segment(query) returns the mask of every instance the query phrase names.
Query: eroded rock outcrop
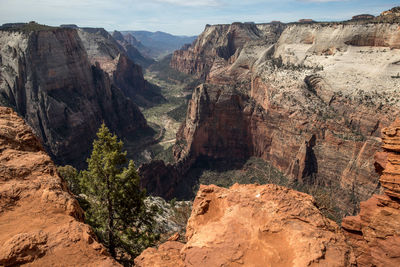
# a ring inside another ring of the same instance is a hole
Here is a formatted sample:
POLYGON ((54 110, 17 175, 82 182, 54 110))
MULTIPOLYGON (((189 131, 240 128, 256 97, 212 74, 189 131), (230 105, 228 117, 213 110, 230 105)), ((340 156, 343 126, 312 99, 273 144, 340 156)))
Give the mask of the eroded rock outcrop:
POLYGON ((376 158, 376 163, 377 171, 381 173, 380 181, 385 193, 384 195, 375 195, 367 201, 361 203, 360 215, 345 218, 342 223, 347 239, 354 249, 358 265, 361 266, 400 266, 400 152, 400 121, 396 120, 393 124, 382 130, 383 149, 386 151, 377 153, 376 158))
POLYGON ((215 186, 201 186, 197 194, 187 228, 187 241, 185 245, 171 241, 164 244, 157 249, 151 248, 144 251, 140 256, 135 259, 135 264, 140 267, 151 266, 278 266, 351 266, 355 263, 351 248, 346 244, 344 236, 340 228, 332 221, 324 217, 315 205, 312 197, 299 192, 275 185, 240 185, 236 184, 229 189, 222 188, 215 186))
POLYGON ((83 212, 77 201, 69 192, 65 184, 57 174, 56 167, 44 150, 28 125, 9 108, 0 107, 0 244, 0 266, 18 266, 26 264, 32 266, 120 266, 108 254, 105 248, 97 242, 94 234, 90 227, 83 223, 83 212))

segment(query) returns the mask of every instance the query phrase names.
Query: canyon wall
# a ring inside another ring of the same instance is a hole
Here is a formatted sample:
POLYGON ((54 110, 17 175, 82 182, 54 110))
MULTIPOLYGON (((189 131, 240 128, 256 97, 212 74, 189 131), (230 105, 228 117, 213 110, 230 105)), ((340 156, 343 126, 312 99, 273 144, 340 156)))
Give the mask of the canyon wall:
POLYGON ((137 65, 132 54, 132 48, 124 43, 114 39, 109 33, 102 28, 80 28, 78 31, 79 36, 87 52, 90 63, 99 67, 107 73, 114 85, 121 89, 123 93, 139 106, 149 106, 164 101, 159 88, 144 79, 141 66, 137 65))
POLYGON ((375 195, 361 204, 360 215, 343 218, 342 229, 334 222, 324 217, 317 206, 314 198, 309 195, 276 185, 234 185, 228 189, 213 185, 201 186, 196 196, 186 230, 186 244, 169 240, 157 248, 148 248, 135 259, 135 264, 140 267, 157 266, 317 266, 400 266, 400 260, 400 149, 400 120, 396 120, 393 124, 382 130, 383 152, 377 152, 375 156, 375 166, 385 193, 381 195, 375 195))
MULTIPOLYGON (((186 244, 170 240, 156 248, 148 248, 135 259, 135 266, 237 266, 241 265, 266 266, 398 266, 400 262, 399 232, 400 212, 399 162, 400 152, 400 120, 382 130, 383 150, 375 155, 375 167, 381 176, 380 180, 385 191, 385 195, 376 195, 361 204, 360 215, 344 218, 341 228, 334 222, 324 217, 311 196, 277 185, 235 185, 228 189, 213 185, 200 187, 196 197, 186 231, 186 244)), ((83 223, 83 212, 75 198, 71 195, 62 179, 57 174, 56 167, 44 150, 37 137, 33 135, 32 130, 12 109, 0 107, 0 148, 2 152, 0 158, 0 216, 0 262, 2 266, 51 266, 55 265, 70 266, 121 266, 109 256, 106 250, 97 240, 90 227, 83 223)))
POLYGON ((145 56, 140 52, 138 48, 144 46, 139 42, 130 34, 123 36, 121 32, 117 31, 113 31, 112 37, 118 42, 118 44, 122 46, 126 53, 129 58, 134 62, 144 68, 146 68, 156 62, 153 59, 145 56))
POLYGON ((134 85, 138 88, 145 84, 140 67, 134 64, 121 54, 115 46, 109 45, 101 34, 66 28, 52 28, 43 30, 24 30, 12 29, 0 31, 0 92, 2 105, 12 106, 33 128, 50 154, 58 164, 72 164, 81 168, 91 148, 92 141, 98 128, 103 120, 119 137, 128 137, 148 127, 146 121, 138 108, 129 97, 134 95, 126 85, 122 91, 118 86, 122 84, 134 85))
POLYGON ((400 266, 400 178, 400 121, 397 119, 393 124, 382 130, 383 152, 378 152, 375 157, 376 161, 375 165, 377 170, 381 174, 380 182, 384 190, 384 195, 375 195, 368 200, 361 203, 361 207, 359 215, 345 218, 342 223, 348 243, 353 247, 357 261, 359 266, 400 266))
POLYGON ((0 227, 0 266, 19 266, 23 265, 36 266, 120 266, 115 260, 110 257, 106 249, 99 243, 92 229, 87 225, 83 223, 83 211, 62 180, 57 174, 56 167, 44 150, 38 139, 33 135, 32 130, 16 113, 9 108, 0 107, 0 227))
POLYGON ((347 23, 278 24, 240 24, 207 26, 204 32, 191 47, 175 52, 170 65, 186 73, 194 74, 204 79, 204 84, 196 88, 189 103, 186 119, 178 133, 174 153, 177 161, 193 162, 198 157, 235 159, 256 156, 267 160, 289 177, 293 183, 313 185, 334 190, 334 200, 344 214, 354 214, 358 209, 358 201, 367 199, 375 192, 379 192, 378 176, 374 173, 373 156, 380 147, 380 130, 391 122, 400 111, 399 96, 397 91, 400 87, 400 59, 399 48, 400 32, 398 23, 347 23))

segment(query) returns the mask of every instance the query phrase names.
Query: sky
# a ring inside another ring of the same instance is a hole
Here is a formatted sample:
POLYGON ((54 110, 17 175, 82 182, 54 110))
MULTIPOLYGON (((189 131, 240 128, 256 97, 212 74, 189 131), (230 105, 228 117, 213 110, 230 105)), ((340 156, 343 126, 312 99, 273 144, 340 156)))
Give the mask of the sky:
POLYGON ((39 23, 54 26, 62 24, 76 24, 81 27, 102 27, 109 31, 116 30, 137 30, 162 31, 177 35, 198 35, 203 31, 206 24, 219 24, 237 22, 250 22, 263 23, 278 20, 285 22, 292 22, 304 18, 309 18, 319 21, 326 21, 345 20, 349 19, 354 15, 365 13, 376 15, 395 6, 400 6, 400 0, 280 0, 276 1, 268 0, 126 0, 0 0, 0 24, 12 22, 24 22, 35 21, 39 23))

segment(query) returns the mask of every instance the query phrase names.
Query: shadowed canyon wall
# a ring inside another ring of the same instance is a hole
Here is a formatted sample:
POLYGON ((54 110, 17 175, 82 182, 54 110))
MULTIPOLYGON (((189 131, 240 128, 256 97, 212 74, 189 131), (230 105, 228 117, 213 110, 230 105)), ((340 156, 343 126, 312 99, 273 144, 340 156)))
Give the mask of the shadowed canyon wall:
POLYGON ((90 149, 92 141, 99 126, 103 120, 119 137, 128 137, 134 135, 148 127, 145 119, 134 101, 136 95, 147 90, 150 85, 144 80, 140 67, 128 59, 109 34, 103 30, 95 29, 86 29, 52 28, 51 29, 26 31, 16 29, 0 30, 0 91, 2 104, 13 107, 33 128, 48 151, 58 164, 71 164, 82 167, 90 149))

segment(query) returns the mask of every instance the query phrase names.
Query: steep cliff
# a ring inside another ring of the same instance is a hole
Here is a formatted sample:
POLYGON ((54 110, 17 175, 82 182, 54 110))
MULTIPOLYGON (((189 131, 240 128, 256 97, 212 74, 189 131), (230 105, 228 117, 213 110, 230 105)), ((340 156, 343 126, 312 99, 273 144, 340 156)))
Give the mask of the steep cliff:
POLYGON ((400 155, 400 121, 396 120, 393 124, 382 130, 382 136, 384 152, 380 152, 376 154, 376 169, 381 174, 380 181, 385 193, 384 195, 375 195, 367 201, 361 203, 361 210, 359 215, 352 217, 346 217, 342 223, 346 236, 354 250, 359 266, 396 266, 400 265, 400 187, 400 167, 399 163, 400 155))
POLYGON ((89 60, 92 65, 97 65, 109 75, 111 80, 114 85, 121 89, 123 93, 139 106, 151 106, 152 104, 164 101, 159 88, 144 79, 141 66, 137 65, 131 56, 132 51, 124 48, 131 48, 128 46, 123 46, 108 33, 108 32, 101 28, 82 28, 77 31, 87 52, 89 60))
POLYGON ((379 192, 378 177, 374 171, 372 155, 380 148, 378 137, 381 129, 389 124, 400 111, 399 98, 397 91, 400 86, 400 79, 395 78, 400 71, 399 42, 400 38, 399 23, 347 23, 277 24, 240 24, 207 26, 192 47, 176 52, 170 65, 187 73, 192 73, 204 78, 205 84, 196 89, 189 103, 186 120, 178 133, 174 153, 178 161, 192 162, 202 156, 214 159, 224 158, 233 159, 254 156, 261 157, 270 162, 284 173, 295 183, 312 185, 333 190, 335 200, 344 215, 357 213, 359 201, 368 199, 374 192, 379 192))
POLYGON ((69 192, 65 184, 58 175, 54 164, 45 152, 29 126, 9 108, 0 107, 0 223, 1 227, 0 236, 0 266, 19 266, 23 265, 36 266, 121 266, 111 258, 104 247, 96 241, 96 237, 90 227, 83 223, 83 212, 77 201, 69 192))
POLYGON ((252 40, 265 45, 275 43, 277 39, 285 27, 285 24, 264 24, 260 25, 235 23, 231 25, 207 25, 204 31, 191 46, 187 46, 180 50, 175 51, 171 63, 171 67, 188 74, 193 74, 205 78, 213 66, 220 68, 228 63, 232 63, 235 59, 235 56, 229 61, 232 56, 239 55, 244 45, 252 40))
POLYGON ((215 186, 201 186, 194 201, 192 213, 188 223, 186 236, 187 244, 170 241, 162 245, 158 249, 152 248, 146 250, 135 259, 135 264, 140 267, 153 266, 297 266, 351 266, 355 263, 351 248, 347 245, 342 231, 334 222, 322 216, 311 196, 282 187, 271 185, 240 185, 236 184, 229 189, 222 188, 215 186))
MULTIPOLYGON (((119 59, 112 68, 108 68, 109 58, 99 52, 99 59, 95 57, 97 50, 92 47, 99 43, 91 39, 94 35, 86 34, 84 38, 80 38, 76 29, 56 28, 33 30, 12 29, 0 31, 0 91, 3 104, 11 106, 31 125, 52 157, 60 164, 68 163, 77 166, 82 166, 87 155, 96 132, 101 122, 105 121, 110 128, 120 136, 127 137, 147 128, 146 121, 138 108, 116 84, 113 80, 123 74, 130 63, 126 63, 123 56, 114 55, 119 59), (111 72, 119 74, 109 77, 111 72), (98 60, 100 64, 93 64, 98 60)), ((136 75, 142 78, 139 66, 136 75)), ((109 49, 104 44, 103 49, 109 49)), ((127 79, 133 79, 130 75, 127 79)))

